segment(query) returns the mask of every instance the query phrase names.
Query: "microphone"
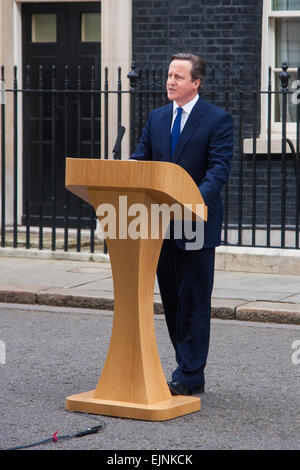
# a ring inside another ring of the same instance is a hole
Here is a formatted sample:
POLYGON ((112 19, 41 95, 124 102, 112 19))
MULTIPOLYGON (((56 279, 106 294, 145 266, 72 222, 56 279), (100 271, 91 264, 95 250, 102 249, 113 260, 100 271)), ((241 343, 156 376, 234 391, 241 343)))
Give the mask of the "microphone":
POLYGON ((115 159, 119 159, 119 156, 121 148, 121 142, 126 130, 124 126, 120 126, 115 144, 113 150, 113 158, 115 159))

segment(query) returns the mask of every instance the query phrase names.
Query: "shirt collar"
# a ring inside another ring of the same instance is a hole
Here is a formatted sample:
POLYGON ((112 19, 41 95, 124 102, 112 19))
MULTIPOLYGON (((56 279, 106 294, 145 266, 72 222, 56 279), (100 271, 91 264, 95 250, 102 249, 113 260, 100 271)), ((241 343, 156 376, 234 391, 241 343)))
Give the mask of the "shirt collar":
MULTIPOLYGON (((187 113, 188 114, 191 112, 194 106, 198 100, 199 99, 199 95, 197 94, 191 101, 182 106, 183 111, 187 113)), ((173 103, 173 114, 175 113, 178 107, 180 107, 176 102, 175 100, 173 103)))

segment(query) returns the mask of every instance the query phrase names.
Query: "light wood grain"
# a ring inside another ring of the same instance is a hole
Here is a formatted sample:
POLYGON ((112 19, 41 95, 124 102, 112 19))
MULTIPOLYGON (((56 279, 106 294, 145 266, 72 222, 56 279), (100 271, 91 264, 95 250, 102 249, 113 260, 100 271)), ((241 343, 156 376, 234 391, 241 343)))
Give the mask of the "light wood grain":
POLYGON ((167 203, 171 205, 177 202, 183 206, 191 204, 192 212, 207 221, 207 208, 200 192, 191 176, 180 166, 170 162, 130 161, 90 159, 76 159, 66 158, 66 187, 90 204, 90 200, 87 189, 99 189, 99 182, 101 178, 101 190, 108 190, 112 189, 125 192, 142 190, 147 192, 153 199, 153 203, 167 203), (131 164, 131 168, 127 166, 131 164))
MULTIPOLYGON (((114 317, 111 338, 106 360, 97 385, 94 391, 68 397, 65 402, 68 409, 140 419, 155 420, 169 419, 199 410, 201 405, 198 397, 172 397, 169 390, 160 360, 156 342, 154 323, 153 296, 156 269, 165 233, 161 230, 158 238, 123 239, 118 237, 119 231, 117 226, 117 239, 109 238, 106 241, 110 257, 114 287, 114 317)), ((204 217, 206 211, 202 198, 196 185, 187 173, 177 165, 155 162, 107 161, 79 159, 67 159, 66 184, 68 189, 92 205, 96 209, 102 203, 109 203, 114 207, 118 216, 120 195, 127 196, 128 207, 134 203, 143 204, 147 209, 150 224, 151 204, 167 202, 185 204, 190 204, 196 208, 196 204, 202 204, 204 217)))
POLYGON ((67 398, 67 409, 73 411, 77 411, 89 413, 134 419, 150 421, 162 421, 171 419, 201 410, 201 402, 199 397, 183 396, 173 396, 168 400, 156 403, 152 405, 146 405, 136 404, 106 400, 100 400, 94 397, 94 390, 85 392, 67 398))

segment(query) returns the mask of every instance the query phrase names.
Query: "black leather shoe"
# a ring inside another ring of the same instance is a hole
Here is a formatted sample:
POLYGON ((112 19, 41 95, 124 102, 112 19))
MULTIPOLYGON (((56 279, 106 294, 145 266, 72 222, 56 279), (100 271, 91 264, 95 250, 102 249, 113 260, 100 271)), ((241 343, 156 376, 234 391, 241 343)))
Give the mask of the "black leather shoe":
POLYGON ((172 395, 190 395, 194 394, 198 395, 199 394, 203 394, 205 391, 205 386, 203 385, 198 387, 192 392, 182 383, 179 381, 171 381, 173 382, 168 382, 168 384, 170 391, 172 395))
POLYGON ((200 386, 196 389, 193 391, 193 395, 195 394, 197 395, 205 393, 205 386, 203 385, 201 386, 200 386))
POLYGON ((179 381, 171 381, 173 382, 168 382, 168 384, 170 391, 172 395, 191 395, 191 393, 187 387, 182 383, 179 381))

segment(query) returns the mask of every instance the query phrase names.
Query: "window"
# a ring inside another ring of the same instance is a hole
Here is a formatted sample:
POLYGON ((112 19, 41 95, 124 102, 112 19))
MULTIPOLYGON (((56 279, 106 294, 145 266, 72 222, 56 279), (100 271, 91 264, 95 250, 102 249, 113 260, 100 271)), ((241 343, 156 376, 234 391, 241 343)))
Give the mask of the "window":
POLYGON ((41 13, 43 14, 32 14, 32 42, 56 42, 56 14, 41 13))
POLYGON ((101 13, 85 13, 81 15, 81 40, 84 42, 90 41, 91 42, 101 42, 101 13))
MULTIPOLYGON (((275 80, 278 90, 279 79, 278 75, 282 63, 287 62, 291 76, 290 81, 291 84, 297 79, 296 72, 297 67, 300 66, 299 54, 300 50, 300 17, 293 17, 281 17, 275 18, 275 66, 274 70, 275 74, 275 80)), ((288 1, 290 0, 274 0, 272 11, 280 11, 289 13, 291 11, 300 11, 300 0, 288 1)), ((287 120, 291 122, 296 122, 296 108, 290 100, 289 100, 287 112, 287 120)), ((275 104, 275 122, 281 122, 281 108, 278 95, 275 104)))
MULTIPOLYGON (((272 68, 272 88, 278 92, 280 89, 280 84, 279 75, 281 71, 281 66, 284 61, 288 64, 288 71, 291 76, 289 82, 290 88, 297 77, 297 67, 300 67, 300 0, 272 0, 270 3, 268 0, 264 2, 265 27, 267 30, 263 36, 263 47, 266 51, 265 58, 262 63, 262 67, 266 70, 270 64, 272 68)), ((281 100, 279 95, 275 95, 273 106, 274 112, 272 118, 275 127, 280 125, 282 112, 281 105, 281 100)), ((287 117, 287 121, 292 124, 296 121, 296 107, 292 101, 291 95, 289 95, 288 102, 287 117)), ((267 80, 263 79, 262 88, 265 89, 267 80)))
MULTIPOLYGON (((283 62, 287 62, 290 75, 289 83, 290 89, 296 77, 297 67, 300 67, 300 0, 263 0, 262 48, 261 77, 261 91, 266 92, 268 85, 268 70, 271 65, 271 72, 272 90, 279 91, 280 89, 279 73, 282 71, 281 66, 283 62)), ((272 95, 271 134, 271 153, 281 153, 282 144, 281 140, 282 136, 282 124, 281 120, 282 112, 281 96, 274 94, 272 95)), ((260 135, 256 142, 257 152, 263 154, 267 153, 268 143, 268 98, 267 93, 262 93, 261 102, 261 130, 260 135)), ((286 129, 288 137, 296 144, 296 107, 292 100, 292 95, 289 93, 287 108, 287 124, 286 129)), ((252 139, 244 139, 244 153, 251 153, 253 149, 253 143, 252 139)))
POLYGON ((275 11, 283 11, 300 10, 300 0, 272 0, 272 10, 275 11))

